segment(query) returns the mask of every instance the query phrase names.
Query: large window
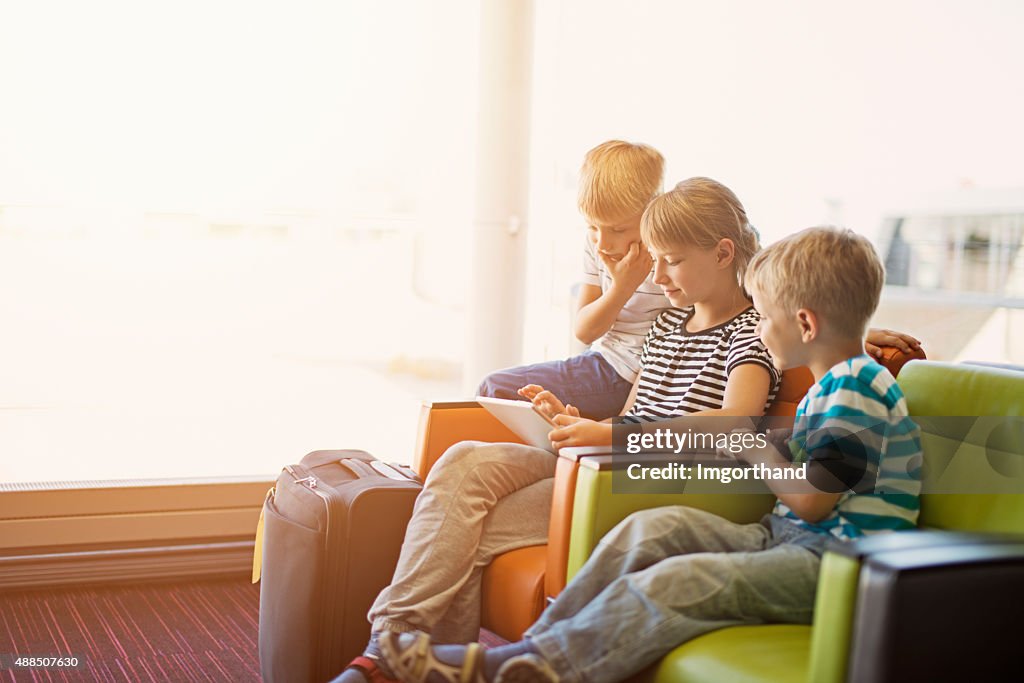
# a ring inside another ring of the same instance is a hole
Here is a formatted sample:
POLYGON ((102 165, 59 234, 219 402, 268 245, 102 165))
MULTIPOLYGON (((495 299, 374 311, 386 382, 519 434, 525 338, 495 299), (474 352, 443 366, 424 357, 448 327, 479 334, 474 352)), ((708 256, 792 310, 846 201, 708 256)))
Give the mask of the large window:
POLYGON ((0 11, 0 363, 0 482, 268 474, 316 447, 364 447, 392 460, 409 460, 420 399, 457 396, 464 335, 461 309, 471 206, 478 18, 472 3, 190 2, 163 4, 103 1, 5 3, 0 11))

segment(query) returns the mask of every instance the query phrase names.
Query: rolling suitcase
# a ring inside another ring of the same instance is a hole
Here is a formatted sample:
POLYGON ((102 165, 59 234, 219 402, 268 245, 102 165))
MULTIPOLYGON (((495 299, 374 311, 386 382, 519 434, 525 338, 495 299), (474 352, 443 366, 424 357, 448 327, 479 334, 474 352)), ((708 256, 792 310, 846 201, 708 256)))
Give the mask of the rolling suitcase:
POLYGON ((366 613, 379 592, 390 582, 420 483, 411 469, 380 462, 366 452, 353 450, 309 452, 297 465, 286 466, 265 499, 258 538, 262 538, 261 567, 255 567, 254 578, 260 577, 259 652, 263 680, 269 683, 322 682, 336 676, 366 645, 370 631, 366 613))

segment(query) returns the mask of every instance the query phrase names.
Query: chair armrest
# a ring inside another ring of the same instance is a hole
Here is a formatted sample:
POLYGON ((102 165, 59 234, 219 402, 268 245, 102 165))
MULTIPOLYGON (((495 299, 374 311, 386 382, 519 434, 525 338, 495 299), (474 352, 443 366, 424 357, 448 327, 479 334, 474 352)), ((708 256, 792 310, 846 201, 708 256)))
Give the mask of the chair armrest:
POLYGON ((900 371, 905 364, 912 360, 926 360, 927 358, 923 348, 913 350, 909 353, 905 353, 897 348, 893 347, 884 346, 879 348, 881 348, 882 356, 878 361, 887 368, 893 377, 897 377, 900 371))
POLYGON ((1003 679, 1019 672, 1019 613, 1010 606, 1024 604, 1024 538, 976 536, 973 544, 962 534, 943 540, 938 533, 934 544, 877 552, 863 559, 858 593, 849 672, 850 681, 965 680, 978 678, 1003 679))
POLYGON ((557 460, 548 537, 545 577, 545 596, 554 597, 560 593, 567 583, 567 570, 575 495, 579 465, 579 458, 574 454, 566 451, 579 449, 562 449, 557 460))
POLYGON ((946 553, 953 556, 978 545, 1004 543, 1010 537, 954 532, 923 530, 873 535, 849 542, 829 541, 821 564, 815 606, 808 680, 825 683, 843 683, 847 681, 850 668, 857 665, 862 656, 851 652, 851 644, 859 640, 854 635, 856 621, 860 619, 863 612, 862 602, 867 566, 877 558, 916 556, 918 560, 923 559, 922 553, 946 553))
POLYGON ((826 547, 827 552, 852 558, 860 562, 873 557, 895 552, 950 548, 954 547, 1004 543, 1018 541, 1021 537, 1004 534, 985 534, 937 530, 912 530, 871 535, 851 541, 840 541, 836 539, 830 539, 826 547))
POLYGON ((425 480, 432 466, 449 447, 461 441, 476 440, 495 443, 499 442, 522 443, 520 438, 474 401, 461 402, 424 402, 421 407, 416 445, 412 463, 413 469, 425 480))

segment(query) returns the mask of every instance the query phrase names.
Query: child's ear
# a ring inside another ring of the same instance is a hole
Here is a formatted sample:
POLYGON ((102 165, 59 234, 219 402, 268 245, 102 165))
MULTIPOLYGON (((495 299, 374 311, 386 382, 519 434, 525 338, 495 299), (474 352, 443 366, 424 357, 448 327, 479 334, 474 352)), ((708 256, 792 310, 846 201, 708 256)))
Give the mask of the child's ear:
POLYGON ((820 329, 815 313, 809 309, 801 308, 796 313, 797 322, 800 329, 801 339, 803 343, 809 343, 815 339, 820 329))
POLYGON ((732 240, 728 238, 724 238, 718 241, 716 248, 716 257, 719 267, 725 267, 732 264, 735 254, 735 246, 732 240))

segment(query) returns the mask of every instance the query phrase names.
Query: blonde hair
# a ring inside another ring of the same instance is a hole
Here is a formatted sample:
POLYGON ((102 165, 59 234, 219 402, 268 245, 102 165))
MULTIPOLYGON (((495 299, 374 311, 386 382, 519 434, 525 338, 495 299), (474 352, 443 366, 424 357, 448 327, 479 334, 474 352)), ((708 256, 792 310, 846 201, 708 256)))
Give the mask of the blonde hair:
POLYGON ((804 307, 814 311, 840 333, 852 337, 862 338, 870 320, 878 305, 885 275, 883 265, 870 241, 850 230, 827 226, 806 229, 775 242, 755 256, 748 269, 746 284, 790 314, 804 307))
POLYGON ((747 264, 760 247, 758 233, 749 222, 743 205, 731 190, 715 180, 704 177, 694 177, 678 183, 675 188, 661 195, 652 201, 643 215, 641 223, 641 238, 646 245, 662 251, 670 251, 674 246, 685 245, 706 249, 715 248, 722 239, 729 239, 734 245, 734 265, 738 283, 742 287, 747 264))
POLYGON ((639 216, 653 197, 661 191, 663 180, 664 158, 657 150, 645 144, 612 140, 601 144, 587 152, 580 173, 578 204, 581 214, 591 223, 616 224, 639 216))

